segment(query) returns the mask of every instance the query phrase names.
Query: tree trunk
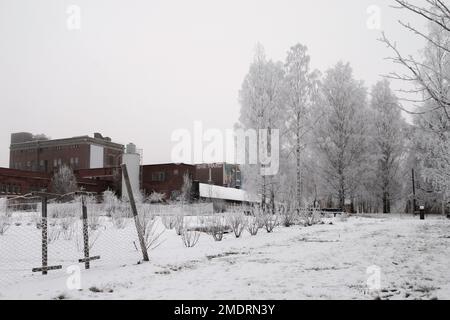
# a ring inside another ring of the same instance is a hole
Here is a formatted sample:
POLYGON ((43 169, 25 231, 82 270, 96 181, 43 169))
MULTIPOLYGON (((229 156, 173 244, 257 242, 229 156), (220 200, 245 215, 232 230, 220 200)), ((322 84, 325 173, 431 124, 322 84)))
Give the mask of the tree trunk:
POLYGON ((298 114, 297 123, 296 144, 296 174, 297 182, 296 186, 297 188, 296 192, 297 200, 296 202, 299 209, 301 206, 301 171, 300 150, 300 130, 299 125, 300 127, 300 122, 299 115, 298 114))

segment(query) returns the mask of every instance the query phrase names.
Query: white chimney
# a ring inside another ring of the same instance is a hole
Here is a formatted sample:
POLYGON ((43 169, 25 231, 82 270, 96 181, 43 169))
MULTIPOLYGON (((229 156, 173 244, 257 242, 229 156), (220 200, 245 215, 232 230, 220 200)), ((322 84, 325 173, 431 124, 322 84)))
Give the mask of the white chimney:
MULTIPOLYGON (((140 155, 136 151, 136 146, 131 143, 126 146, 126 153, 123 154, 123 162, 127 167, 128 174, 130 179, 130 182, 132 190, 135 195, 140 191, 140 155)), ((122 199, 125 201, 129 200, 128 193, 124 179, 122 178, 122 199)))

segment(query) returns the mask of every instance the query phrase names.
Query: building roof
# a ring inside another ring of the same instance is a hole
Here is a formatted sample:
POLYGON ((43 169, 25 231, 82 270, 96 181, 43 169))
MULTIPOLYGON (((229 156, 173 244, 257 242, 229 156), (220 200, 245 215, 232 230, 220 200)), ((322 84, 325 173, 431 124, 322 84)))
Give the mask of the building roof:
POLYGON ((40 148, 47 147, 62 146, 66 145, 83 144, 88 144, 99 145, 111 148, 123 150, 124 149, 124 145, 112 142, 105 139, 99 138, 91 137, 87 136, 82 136, 67 138, 48 140, 36 140, 17 143, 11 143, 10 148, 11 150, 15 150, 35 148, 40 147, 40 148))

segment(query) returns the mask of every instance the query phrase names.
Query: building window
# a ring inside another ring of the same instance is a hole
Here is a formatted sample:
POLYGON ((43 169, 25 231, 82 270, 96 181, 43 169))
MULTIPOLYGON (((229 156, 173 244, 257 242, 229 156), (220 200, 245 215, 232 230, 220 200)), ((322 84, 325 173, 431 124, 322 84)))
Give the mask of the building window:
POLYGON ((165 179, 165 173, 163 172, 156 172, 152 173, 152 181, 157 182, 163 182, 165 179))
POLYGON ((58 166, 58 162, 57 159, 54 159, 53 164, 54 167, 57 167, 58 166))
POLYGON ((179 174, 179 173, 178 169, 174 169, 173 173, 175 176, 179 174))

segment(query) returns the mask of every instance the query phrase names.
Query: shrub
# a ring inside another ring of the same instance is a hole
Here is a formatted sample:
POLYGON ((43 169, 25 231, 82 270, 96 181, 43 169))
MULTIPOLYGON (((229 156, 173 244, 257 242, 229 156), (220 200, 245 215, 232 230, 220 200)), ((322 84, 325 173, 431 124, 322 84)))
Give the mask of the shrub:
POLYGON ((223 217, 216 215, 215 215, 208 218, 206 223, 207 227, 206 229, 208 233, 208 234, 212 235, 215 241, 221 241, 225 232, 226 228, 223 217))
POLYGON ((160 239, 161 235, 163 234, 165 230, 157 231, 157 220, 153 214, 140 214, 138 217, 142 228, 144 239, 145 244, 147 249, 150 250, 157 248, 162 242, 160 239))
POLYGON ((278 216, 270 213, 265 213, 261 216, 265 228, 268 233, 269 233, 273 232, 274 228, 278 225, 278 216))
POLYGON ((161 220, 163 224, 166 229, 171 230, 175 228, 177 220, 176 221, 176 216, 170 215, 165 215, 161 217, 161 220))
POLYGON ((119 211, 121 207, 120 205, 120 201, 116 196, 113 191, 108 190, 104 192, 103 193, 103 210, 108 217, 111 217, 118 209, 119 211))
MULTIPOLYGON (((88 229, 88 235, 89 241, 88 246, 90 251, 93 248, 100 235, 101 234, 99 230, 96 230, 88 229)), ((77 230, 75 240, 76 238, 76 245, 78 252, 83 252, 84 250, 84 232, 79 229, 77 230)))
POLYGON ((8 203, 6 198, 0 198, 0 214, 5 214, 5 216, 8 212, 8 203))
POLYGON ((53 192, 61 195, 73 192, 78 189, 77 182, 76 178, 71 168, 65 165, 61 165, 55 173, 52 179, 51 183, 53 192))
POLYGON ((224 200, 218 199, 217 200, 213 200, 213 212, 216 213, 224 213, 226 210, 226 202, 224 200))
POLYGON ((55 241, 62 237, 65 240, 72 240, 74 237, 76 233, 76 218, 74 217, 68 216, 66 217, 57 219, 52 223, 50 225, 50 230, 49 235, 51 232, 52 241, 55 241))
POLYGON ((56 218, 56 219, 68 217, 73 217, 80 216, 81 214, 81 208, 79 204, 79 202, 72 202, 68 203, 54 203, 48 204, 48 214, 49 218, 56 218))
POLYGON ((302 220, 305 227, 310 226, 321 223, 322 219, 320 210, 316 208, 312 207, 308 207, 310 208, 303 209, 300 211, 302 220))
POLYGON ((282 206, 280 209, 281 224, 285 227, 290 227, 294 225, 296 221, 296 211, 292 208, 290 206, 284 207, 286 206, 282 206))
POLYGON ((198 243, 200 235, 200 232, 196 231, 190 231, 186 229, 183 229, 181 236, 183 242, 186 247, 189 248, 193 247, 198 243))
POLYGON ((118 229, 124 229, 126 226, 128 221, 126 217, 122 212, 118 211, 114 211, 111 215, 111 220, 114 227, 118 229))
POLYGON ((246 218, 248 219, 247 220, 246 224, 248 232, 253 236, 256 236, 260 228, 261 223, 260 220, 261 220, 259 216, 250 216, 246 218))
POLYGON ((151 203, 160 203, 164 202, 165 196, 165 194, 164 193, 152 192, 149 197, 148 199, 150 202, 151 203))
POLYGON ((8 209, 7 203, 7 199, 0 198, 0 235, 2 235, 6 233, 10 226, 12 221, 11 220, 11 214, 8 209))
POLYGON ((236 238, 240 237, 246 225, 246 220, 245 216, 243 212, 234 212, 229 214, 228 214, 226 218, 228 224, 234 233, 236 238))
POLYGON ((175 216, 175 228, 177 235, 182 235, 182 233, 184 229, 184 215, 181 213, 180 213, 175 216))

